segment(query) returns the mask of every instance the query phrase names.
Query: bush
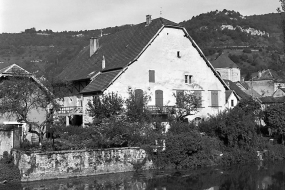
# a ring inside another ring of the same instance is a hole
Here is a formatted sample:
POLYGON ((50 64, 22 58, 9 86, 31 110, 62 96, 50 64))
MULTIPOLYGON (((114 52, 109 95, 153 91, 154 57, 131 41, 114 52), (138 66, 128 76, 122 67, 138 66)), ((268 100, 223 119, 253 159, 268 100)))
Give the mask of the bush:
POLYGON ((213 165, 217 163, 217 153, 220 152, 220 142, 216 137, 203 136, 200 132, 196 130, 194 125, 186 123, 178 122, 172 122, 169 130, 164 137, 166 147, 164 151, 161 149, 157 149, 157 152, 149 152, 154 163, 158 168, 166 168, 170 167, 181 168, 191 168, 195 167, 213 165))
POLYGON ((230 149, 230 150, 223 153, 223 157, 220 161, 219 164, 222 165, 242 164, 249 163, 257 161, 257 153, 255 149, 250 149, 246 150, 242 149, 230 149))
POLYGON ((207 121, 202 122, 199 126, 200 130, 210 136, 217 136, 226 146, 231 147, 235 147, 244 148, 253 147, 256 145, 257 137, 256 126, 255 122, 258 112, 259 108, 253 100, 247 100, 245 101, 241 101, 234 109, 225 111, 220 113, 216 116, 212 117, 207 121))
POLYGON ((270 160, 281 160, 285 159, 285 149, 284 145, 278 144, 274 144, 276 145, 269 145, 268 148, 268 156, 266 158, 270 160))
POLYGON ((11 182, 19 182, 21 177, 20 176, 20 172, 18 168, 13 164, 13 157, 11 155, 10 156, 6 150, 3 154, 3 158, 0 161, 0 181, 8 180, 6 181, 11 182))

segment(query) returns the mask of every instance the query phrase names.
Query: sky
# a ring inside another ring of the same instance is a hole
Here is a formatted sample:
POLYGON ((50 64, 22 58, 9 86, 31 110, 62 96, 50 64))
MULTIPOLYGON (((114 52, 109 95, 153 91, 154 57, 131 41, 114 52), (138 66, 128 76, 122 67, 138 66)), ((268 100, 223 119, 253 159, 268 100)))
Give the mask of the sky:
POLYGON ((222 11, 223 9, 232 10, 240 12, 243 16, 264 14, 276 12, 276 8, 280 6, 279 0, 0 0, 0 33, 17 33, 33 27, 39 30, 51 29, 55 32, 68 31, 91 30, 124 25, 125 24, 137 24, 145 21, 146 15, 150 14, 153 18, 162 17, 178 23, 190 19, 194 16, 204 13, 217 10, 222 11))

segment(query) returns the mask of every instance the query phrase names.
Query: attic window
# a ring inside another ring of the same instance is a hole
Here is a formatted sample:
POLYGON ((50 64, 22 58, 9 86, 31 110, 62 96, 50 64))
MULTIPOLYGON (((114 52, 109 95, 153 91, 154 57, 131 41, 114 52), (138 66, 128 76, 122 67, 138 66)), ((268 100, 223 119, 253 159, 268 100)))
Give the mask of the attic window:
POLYGON ((185 83, 187 84, 191 84, 192 80, 192 75, 185 75, 185 83))
POLYGON ((180 58, 181 58, 180 51, 177 51, 177 57, 180 58))

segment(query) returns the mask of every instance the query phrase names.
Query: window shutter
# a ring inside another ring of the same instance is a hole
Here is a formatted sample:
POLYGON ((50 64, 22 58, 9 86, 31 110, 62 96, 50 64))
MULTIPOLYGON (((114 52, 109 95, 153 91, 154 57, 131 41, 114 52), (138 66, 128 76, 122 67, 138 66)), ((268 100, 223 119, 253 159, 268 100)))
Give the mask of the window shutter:
POLYGON ((219 106, 218 97, 218 91, 211 91, 211 100, 212 106, 219 106))
POLYGON ((179 108, 180 108, 184 107, 184 103, 182 98, 184 94, 184 91, 182 90, 177 90, 176 95, 176 103, 179 108))
POLYGON ((155 82, 155 71, 153 70, 149 70, 149 82, 155 82))
POLYGON ((161 90, 156 90, 155 93, 155 105, 158 107, 162 108, 163 106, 163 91, 161 90))
POLYGON ((143 102, 143 90, 141 89, 136 89, 135 92, 135 99, 137 103, 139 103, 143 102))
POLYGON ((193 95, 194 93, 194 95, 199 101, 198 107, 202 107, 202 91, 194 91, 193 95))

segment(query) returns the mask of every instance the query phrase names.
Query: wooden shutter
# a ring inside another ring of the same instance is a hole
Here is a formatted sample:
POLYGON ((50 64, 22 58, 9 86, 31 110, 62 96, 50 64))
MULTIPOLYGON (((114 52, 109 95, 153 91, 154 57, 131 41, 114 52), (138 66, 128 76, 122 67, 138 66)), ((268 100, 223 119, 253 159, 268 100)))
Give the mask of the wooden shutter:
POLYGON ((196 91, 194 91, 193 95, 194 93, 194 95, 199 101, 198 107, 202 107, 202 91, 198 90, 196 91))
POLYGON ((184 107, 184 103, 182 98, 184 94, 184 91, 182 90, 177 90, 176 95, 176 105, 180 108, 184 107))
POLYGON ((163 106, 163 91, 161 90, 156 90, 155 93, 155 105, 158 107, 162 108, 163 106))
POLYGON ((142 104, 143 100, 143 90, 141 89, 136 89, 135 92, 135 99, 137 103, 140 103, 141 102, 142 104))
POLYGON ((211 104, 212 102, 211 106, 217 106, 215 107, 219 106, 218 97, 218 91, 211 91, 211 104))
POLYGON ((155 71, 153 70, 149 70, 149 82, 155 82, 155 71))

